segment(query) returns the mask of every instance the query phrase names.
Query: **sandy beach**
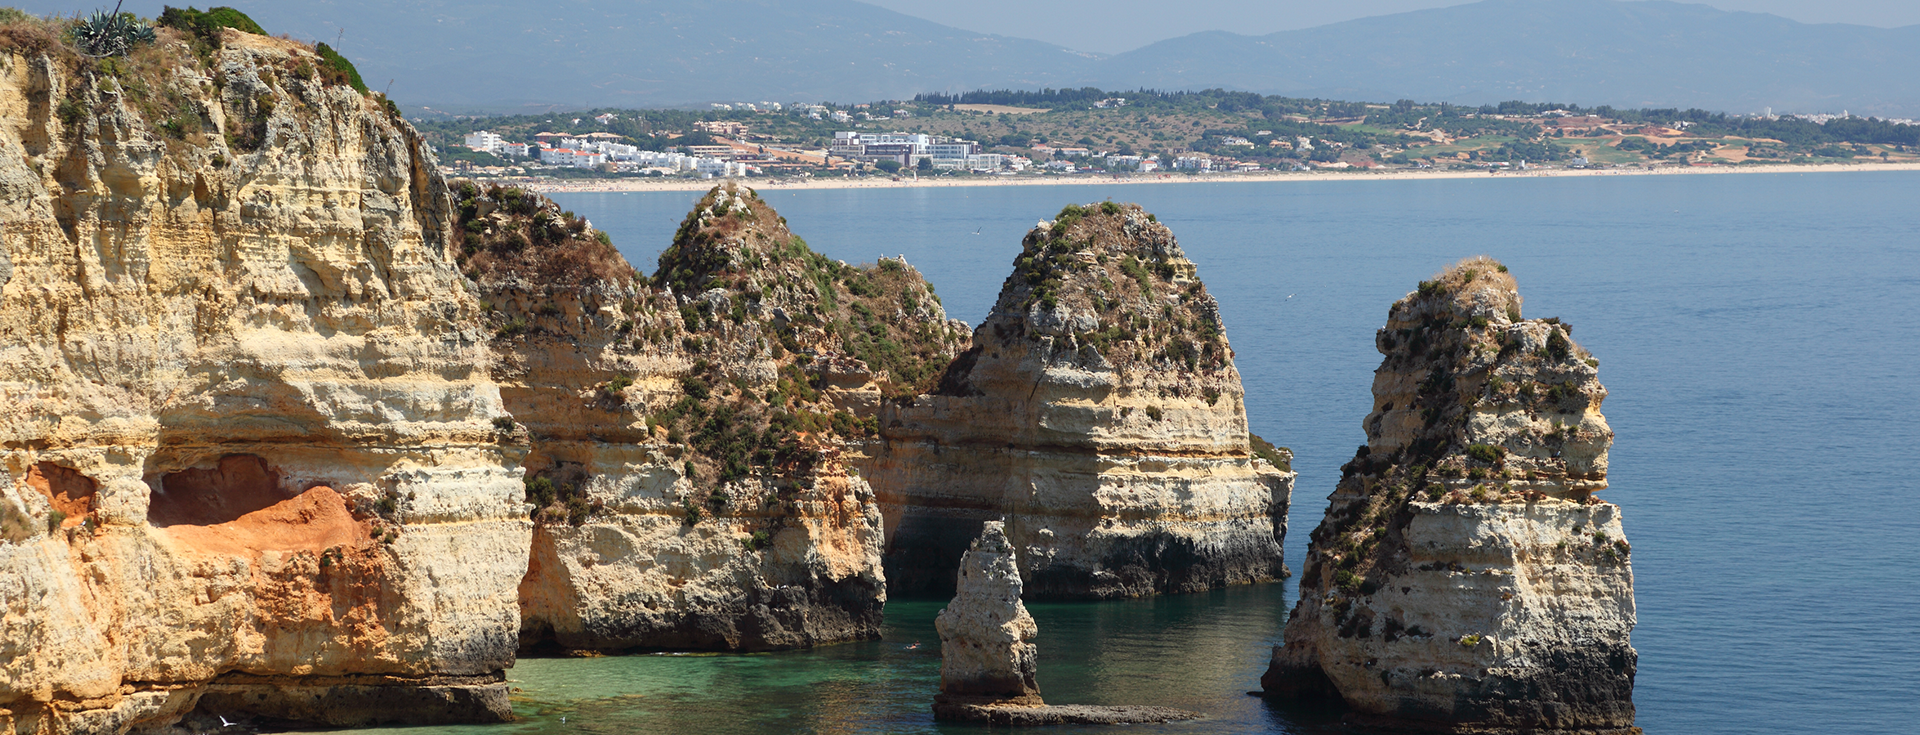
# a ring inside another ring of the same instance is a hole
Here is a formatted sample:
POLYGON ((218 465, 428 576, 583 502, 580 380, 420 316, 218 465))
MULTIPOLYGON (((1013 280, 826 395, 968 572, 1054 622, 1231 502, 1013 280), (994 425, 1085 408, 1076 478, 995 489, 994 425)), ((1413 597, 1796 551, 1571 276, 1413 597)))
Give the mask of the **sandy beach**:
MULTIPOLYGON (((1647 176, 1779 173, 1817 173, 1920 170, 1920 163, 1852 164, 1794 164, 1731 166, 1664 166, 1649 168, 1567 169, 1561 168, 1514 171, 1344 171, 1211 173, 1203 174, 1163 173, 1112 175, 1102 174, 985 176, 949 177, 941 176, 892 178, 881 176, 821 179, 792 177, 747 177, 740 180, 757 189, 848 189, 918 187, 925 188, 1002 186, 1191 184, 1195 183, 1423 180, 1433 179, 1540 178, 1579 176, 1647 176)), ((719 182, 714 179, 643 179, 572 181, 540 178, 510 177, 498 180, 544 193, 592 192, 704 191, 719 182)))

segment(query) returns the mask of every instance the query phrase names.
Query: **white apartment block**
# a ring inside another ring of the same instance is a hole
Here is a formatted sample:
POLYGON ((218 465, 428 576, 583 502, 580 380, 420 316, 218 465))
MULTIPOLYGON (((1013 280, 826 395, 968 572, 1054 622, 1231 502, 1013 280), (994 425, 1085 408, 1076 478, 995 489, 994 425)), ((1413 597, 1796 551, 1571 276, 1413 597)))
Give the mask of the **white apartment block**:
POLYGON ((967 169, 975 171, 997 171, 1001 169, 1004 163, 1004 156, 999 154, 975 154, 965 157, 967 169))
POLYGON ((489 131, 479 131, 465 136, 465 145, 475 151, 494 153, 498 151, 504 144, 502 137, 489 131))
POLYGON ((606 156, 603 154, 566 148, 554 148, 541 150, 540 159, 545 164, 567 167, 580 168, 592 168, 606 162, 606 156))

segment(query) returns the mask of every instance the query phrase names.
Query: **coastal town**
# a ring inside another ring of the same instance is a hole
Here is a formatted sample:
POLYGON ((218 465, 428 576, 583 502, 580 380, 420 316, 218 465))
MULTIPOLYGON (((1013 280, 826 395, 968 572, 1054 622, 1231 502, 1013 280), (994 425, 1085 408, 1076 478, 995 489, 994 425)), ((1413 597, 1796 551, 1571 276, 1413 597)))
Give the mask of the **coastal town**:
POLYGON ((1602 171, 1806 164, 1920 164, 1920 127, 1915 121, 1862 118, 1847 114, 1730 116, 1691 110, 1622 110, 1514 103, 1468 109, 1449 105, 1373 104, 1302 100, 1216 92, 1170 94, 1140 93, 1069 97, 1040 93, 983 93, 853 105, 763 102, 718 103, 705 110, 599 110, 572 116, 421 117, 417 123, 436 141, 447 173, 486 179, 700 179, 754 177, 797 179, 881 177, 902 179, 999 177, 1018 180, 1096 175, 1153 178, 1261 173, 1602 171))

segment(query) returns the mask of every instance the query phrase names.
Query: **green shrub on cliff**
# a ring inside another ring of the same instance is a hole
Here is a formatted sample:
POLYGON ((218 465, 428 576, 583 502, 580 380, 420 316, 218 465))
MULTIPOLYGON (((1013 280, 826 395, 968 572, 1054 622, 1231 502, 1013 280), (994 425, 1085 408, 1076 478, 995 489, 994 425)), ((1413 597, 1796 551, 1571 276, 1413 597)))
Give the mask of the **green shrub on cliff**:
POLYGON ((213 7, 201 12, 190 6, 184 9, 166 6, 155 23, 160 26, 174 28, 193 35, 212 45, 219 46, 220 30, 226 28, 232 28, 239 31, 256 35, 267 35, 265 30, 243 12, 230 7, 213 7))
POLYGON ((1467 448, 1467 453, 1471 458, 1490 465, 1499 465, 1506 455, 1505 447, 1485 444, 1472 444, 1467 448))
POLYGON ((370 91, 351 62, 325 43, 316 44, 315 51, 324 62, 321 71, 327 82, 335 84, 348 83, 358 92, 365 94, 370 91))
POLYGON ((1282 471, 1292 472, 1290 462, 1292 454, 1288 448, 1278 447, 1250 432, 1247 436, 1250 449, 1253 455, 1267 461, 1282 471))

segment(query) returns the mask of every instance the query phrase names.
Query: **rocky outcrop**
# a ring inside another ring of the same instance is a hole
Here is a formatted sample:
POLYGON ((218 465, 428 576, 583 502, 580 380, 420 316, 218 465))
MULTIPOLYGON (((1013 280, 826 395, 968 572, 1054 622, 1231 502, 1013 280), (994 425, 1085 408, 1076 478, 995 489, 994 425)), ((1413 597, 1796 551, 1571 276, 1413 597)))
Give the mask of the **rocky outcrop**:
POLYGON ((981 535, 963 555, 954 600, 936 617, 936 628, 941 638, 941 691, 935 706, 968 702, 983 704, 1041 704, 1036 677, 1037 648, 1031 641, 1038 633, 1037 626, 1021 601, 1022 583, 1012 547, 999 520, 985 523, 981 535))
POLYGON ((1324 520, 1313 533, 1297 605, 1261 684, 1272 695, 1343 701, 1359 722, 1422 732, 1636 733, 1631 696, 1637 658, 1629 640, 1635 617, 1631 567, 1618 507, 1592 496, 1604 487, 1612 432, 1599 410, 1606 392, 1596 379, 1598 361, 1570 339, 1571 326, 1556 319, 1522 319, 1518 291, 1505 266, 1483 257, 1457 264, 1393 305, 1375 340, 1384 360, 1373 381, 1374 409, 1364 422, 1368 442, 1345 467, 1324 520))
POLYGON ((1037 626, 1021 601, 1022 583, 1014 552, 1000 521, 984 522, 981 534, 963 554, 954 599, 936 618, 936 627, 941 639, 941 687, 933 708, 937 718, 985 722, 1001 725, 1117 724, 1164 722, 1195 718, 1192 713, 1167 708, 1138 706, 1109 707, 1081 705, 1049 706, 1041 699, 1036 679, 1037 647, 1030 641, 1038 635, 1037 626))
POLYGON ((491 341, 513 432, 530 442, 525 492, 535 508, 532 561, 520 586, 522 644, 530 648, 766 650, 876 637, 886 596, 880 558, 881 520, 868 483, 842 459, 847 444, 869 439, 882 397, 928 386, 958 350, 964 329, 950 325, 923 279, 901 260, 856 269, 811 252, 752 190, 728 184, 712 190, 690 213, 652 278, 639 277, 586 222, 531 194, 457 186, 465 266, 475 279, 495 332, 491 341))
POLYGON ((1030 596, 1108 598, 1195 591, 1285 577, 1280 546, 1293 474, 1252 453, 1240 381, 1216 306, 1168 229, 1137 206, 1108 203, 1087 207, 1072 206, 1032 230, 991 314, 975 332, 972 346, 951 365, 934 391, 882 407, 882 442, 859 461, 878 494, 887 526, 887 576, 895 592, 932 593, 949 590, 960 556, 987 520, 1004 518, 1030 596))
POLYGON ((489 422, 503 415, 500 392, 489 376, 478 302, 463 289, 447 250, 449 205, 425 145, 382 99, 329 80, 310 46, 227 30, 217 45, 167 29, 127 58, 83 59, 64 45, 57 26, 30 19, 0 27, 0 469, 0 731, 113 732, 161 727, 200 705, 229 716, 303 717, 327 724, 498 720, 509 716, 502 671, 514 662, 518 583, 525 573, 529 533, 519 477, 524 448, 501 442, 489 422))

